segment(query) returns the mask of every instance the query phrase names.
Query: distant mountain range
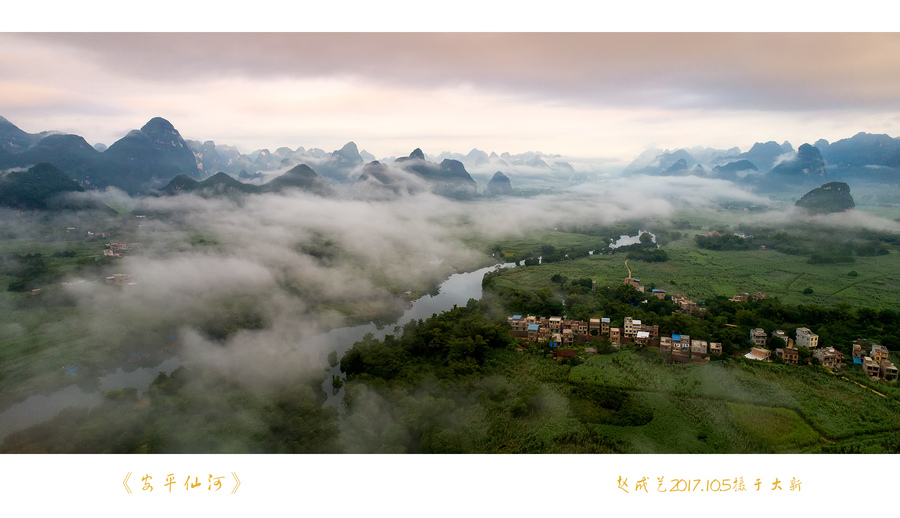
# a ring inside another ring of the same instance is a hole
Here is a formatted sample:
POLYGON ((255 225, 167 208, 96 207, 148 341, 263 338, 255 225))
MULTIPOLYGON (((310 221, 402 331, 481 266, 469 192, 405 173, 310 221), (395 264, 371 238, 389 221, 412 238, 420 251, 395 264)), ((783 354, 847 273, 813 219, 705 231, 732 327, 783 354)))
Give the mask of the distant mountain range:
POLYGON ((281 192, 288 189, 299 189, 323 196, 334 196, 334 190, 326 183, 308 166, 302 164, 293 168, 285 173, 262 185, 254 185, 243 183, 223 172, 217 173, 211 177, 199 182, 186 175, 179 175, 174 178, 164 187, 158 192, 165 195, 174 195, 190 192, 206 197, 274 192, 281 192))
POLYGON ((736 147, 728 150, 715 150, 707 148, 680 149, 672 151, 651 150, 641 155, 624 170, 626 174, 641 174, 665 176, 685 176, 690 175, 729 180, 765 191, 780 189, 786 186, 814 186, 828 180, 895 184, 900 183, 900 139, 881 134, 859 133, 853 137, 830 143, 824 139, 811 144, 805 143, 795 150, 789 142, 779 144, 773 141, 755 143, 748 152, 739 153, 736 147))
POLYGON ((397 193, 404 191, 412 193, 426 188, 437 194, 458 199, 469 199, 477 196, 477 185, 462 163, 453 159, 445 159, 439 164, 427 160, 421 149, 417 148, 409 156, 397 158, 392 165, 373 162, 366 165, 357 181, 357 186, 366 186, 370 189, 389 190, 397 193))
MULTIPOLYGON (((590 173, 579 172, 561 157, 538 152, 490 154, 475 148, 467 154, 444 152, 434 157, 416 149, 409 156, 376 160, 352 141, 331 153, 317 148, 279 148, 272 152, 265 148, 243 155, 236 147, 205 141, 185 140, 170 122, 157 116, 108 147, 88 144, 82 137, 53 131, 29 134, 0 116, 0 170, 25 169, 43 163, 51 164, 84 189, 118 188, 133 194, 195 191, 208 194, 271 192, 287 187, 306 189, 321 195, 330 195, 337 184, 352 185, 355 192, 385 196, 426 190, 452 198, 468 199, 479 195, 476 178, 485 185, 484 194, 494 195, 512 192, 511 181, 561 180, 570 184, 590 180, 590 173)), ((757 142, 747 151, 695 147, 670 151, 650 150, 637 157, 624 171, 625 175, 692 176, 728 180, 762 191, 793 187, 801 188, 834 181, 900 184, 900 140, 889 136, 861 133, 832 143, 822 140, 795 148, 788 142, 757 142)))
POLYGON ((9 153, 0 156, 0 169, 31 166, 40 163, 51 163, 86 189, 101 189, 114 186, 131 193, 145 192, 154 186, 168 181, 179 174, 186 174, 194 178, 200 178, 196 162, 191 151, 176 129, 166 120, 159 117, 152 119, 139 130, 133 130, 102 153, 91 146, 80 136, 46 132, 46 136, 27 134, 4 119, 0 127, 0 146, 9 153), (30 145, 23 147, 30 140, 30 145))

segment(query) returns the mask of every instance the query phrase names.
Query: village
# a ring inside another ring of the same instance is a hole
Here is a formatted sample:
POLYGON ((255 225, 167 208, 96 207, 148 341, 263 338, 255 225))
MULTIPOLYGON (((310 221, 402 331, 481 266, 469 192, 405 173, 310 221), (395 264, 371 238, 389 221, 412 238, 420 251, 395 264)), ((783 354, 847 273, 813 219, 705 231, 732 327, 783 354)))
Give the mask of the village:
MULTIPOLYGON (((687 363, 706 364, 712 355, 723 355, 722 343, 692 338, 685 334, 659 335, 659 326, 646 324, 631 317, 624 317, 621 327, 614 327, 609 317, 591 318, 587 321, 566 319, 558 316, 511 315, 508 319, 512 336, 522 344, 548 344, 552 349, 554 358, 559 360, 577 357, 579 346, 587 354, 597 354, 596 342, 607 339, 614 348, 626 345, 655 348, 670 363, 687 363)), ((800 347, 805 348, 818 363, 833 372, 843 369, 845 354, 832 347, 819 347, 819 336, 806 327, 797 328, 794 337, 790 337, 782 330, 775 330, 770 336, 761 328, 752 329, 747 343, 749 352, 736 353, 750 360, 769 362, 776 358, 785 364, 800 365, 800 347), (785 347, 766 348, 769 344, 781 345, 785 347)), ((898 369, 889 359, 889 352, 886 347, 865 339, 856 339, 852 345, 852 362, 860 366, 870 379, 891 382, 898 380, 898 369)), ((677 293, 669 298, 683 313, 701 315, 705 312, 697 303, 677 293)), ((745 292, 728 299, 737 302, 764 299, 766 295, 758 292, 754 295, 745 292)), ((623 281, 641 292, 645 291, 639 280, 629 276, 623 281)), ((667 297, 665 290, 653 289, 651 295, 663 300, 667 297)))

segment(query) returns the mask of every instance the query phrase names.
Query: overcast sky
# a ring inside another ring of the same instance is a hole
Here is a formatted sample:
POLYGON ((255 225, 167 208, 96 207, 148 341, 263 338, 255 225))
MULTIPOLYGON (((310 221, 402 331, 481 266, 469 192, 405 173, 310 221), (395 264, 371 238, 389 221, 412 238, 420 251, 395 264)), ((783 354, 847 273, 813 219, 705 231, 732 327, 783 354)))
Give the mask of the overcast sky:
POLYGON ((89 142, 110 144, 156 115, 170 120, 185 138, 235 145, 243 152, 265 147, 320 147, 330 152, 351 140, 378 157, 407 154, 416 146, 433 155, 445 151, 467 152, 474 147, 490 152, 542 151, 570 156, 613 158, 627 163, 648 147, 673 148, 698 146, 748 149, 755 141, 789 141, 795 146, 821 138, 833 141, 862 131, 900 136, 900 34, 621 33, 212 33, 135 33, 27 34, 1 33, 0 38, 0 114, 27 132, 55 130, 83 135, 89 142))

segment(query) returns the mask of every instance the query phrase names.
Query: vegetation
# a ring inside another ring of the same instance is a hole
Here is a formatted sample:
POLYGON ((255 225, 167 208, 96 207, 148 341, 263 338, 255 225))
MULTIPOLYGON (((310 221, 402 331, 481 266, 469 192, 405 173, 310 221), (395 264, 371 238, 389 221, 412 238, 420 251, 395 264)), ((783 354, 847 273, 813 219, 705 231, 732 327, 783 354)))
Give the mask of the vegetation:
POLYGON ((83 192, 84 189, 51 164, 42 163, 32 167, 26 171, 12 171, 0 177, 0 206, 24 209, 46 209, 53 198, 67 192, 83 192))
MULTIPOLYGON (((854 365, 835 375, 818 366, 752 362, 732 354, 747 349, 750 328, 782 329, 790 335, 803 325, 820 335, 820 346, 833 346, 849 355, 851 341, 863 336, 900 352, 900 315, 896 308, 900 243, 889 233, 858 232, 854 237, 823 235, 810 226, 740 229, 751 237, 725 236, 718 250, 703 245, 693 222, 682 221, 676 230, 658 229, 639 237, 637 244, 611 249, 607 245, 622 235, 637 235, 638 225, 556 230, 486 246, 497 258, 526 260, 526 265, 485 275, 483 299, 406 325, 380 340, 369 334, 340 357, 328 354, 330 365, 339 365, 346 378, 329 374, 299 375, 280 388, 247 387, 217 372, 194 367, 160 375, 143 395, 132 389, 107 392, 102 402, 91 410, 68 409, 51 421, 9 435, 0 447, 4 452, 494 452, 609 453, 900 452, 899 385, 870 380, 854 365), (724 354, 705 365, 670 365, 653 349, 616 348, 599 336, 577 348, 576 357, 556 361, 548 344, 517 348, 505 320, 511 312, 582 319, 605 315, 618 327, 627 315, 659 327, 661 334, 680 333, 723 343, 724 354), (698 316, 681 314, 669 299, 660 300, 621 282, 630 269, 647 289, 658 288, 690 296, 706 311, 698 316), (834 257, 836 249, 854 260, 854 270, 813 257, 834 257), (765 292, 770 298, 739 303, 727 299, 740 292, 765 292), (344 413, 327 404, 324 388, 333 395, 344 391, 344 413)), ((69 237, 59 227, 52 233, 38 232, 31 238, 12 236, 0 244, 0 282, 8 289, 0 295, 0 306, 10 318, 0 342, 7 354, 0 363, 0 390, 5 404, 47 388, 73 383, 64 370, 77 363, 82 373, 75 381, 93 392, 92 380, 133 351, 152 352, 183 323, 184 315, 167 315, 150 325, 137 322, 127 335, 91 341, 76 307, 54 283, 73 272, 102 279, 113 263, 96 256, 97 242, 69 237)), ((265 329, 269 324, 250 296, 230 295, 227 301, 191 320, 191 326, 212 339, 223 339, 247 329, 265 329)), ((355 260, 326 234, 315 234, 294 248, 323 267, 355 260)), ((154 238, 185 250, 216 252, 222 245, 213 233, 188 228, 154 238)), ((135 236, 138 229, 121 222, 122 235, 135 236)), ((310 304, 334 308, 308 293, 310 304)), ((800 361, 811 358, 804 348, 800 361)))
POLYGON ((179 367, 171 375, 159 374, 145 394, 139 396, 135 389, 114 390, 106 393, 100 405, 90 410, 75 408, 65 410, 52 420, 9 435, 0 446, 0 451, 8 453, 258 453, 266 452, 289 453, 330 453, 338 451, 338 423, 335 408, 322 406, 325 396, 321 389, 322 379, 294 383, 281 390, 259 394, 210 371, 179 367))
MULTIPOLYGON (((893 308, 900 288, 900 243, 892 234, 860 231, 852 239, 824 230, 792 228, 787 231, 771 229, 745 228, 741 230, 750 235, 751 248, 744 251, 708 250, 698 246, 693 238, 675 240, 662 247, 669 259, 665 262, 629 263, 635 277, 639 278, 644 286, 667 290, 670 294, 680 293, 698 301, 720 296, 730 297, 741 292, 762 292, 788 305, 813 304, 832 307, 842 303, 879 309, 893 308), (847 267, 839 263, 810 263, 809 257, 818 250, 827 253, 834 242, 851 244, 849 250, 857 277, 847 277, 847 267), (853 244, 876 243, 884 252, 874 256, 854 255, 853 244), (814 294, 805 296, 801 291, 807 287, 813 288, 814 294)), ((513 288, 546 299, 541 291, 551 286, 546 280, 556 273, 571 279, 589 278, 595 280, 598 287, 619 285, 628 273, 622 256, 615 254, 595 254, 565 262, 517 267, 496 279, 498 288, 513 288)), ((559 232, 547 234, 571 247, 592 242, 592 236, 559 232)), ((504 250, 521 246, 518 241, 502 241, 498 246, 504 250)))
POLYGON ((796 205, 803 208, 812 213, 826 213, 847 211, 854 208, 855 204, 848 185, 842 182, 830 182, 810 191, 797 201, 796 205))
MULTIPOLYGON (((457 310, 405 327, 401 338, 390 337, 380 341, 369 338, 357 344, 345 358, 352 360, 352 373, 348 372, 348 437, 352 451, 407 452, 553 452, 680 453, 789 452, 817 451, 843 444, 854 445, 864 437, 900 437, 900 420, 894 399, 887 399, 818 367, 768 364, 740 359, 726 359, 704 365, 667 365, 653 349, 637 350, 626 348, 592 356, 581 352, 582 362, 558 362, 549 358, 547 347, 532 347, 516 353, 500 341, 485 349, 483 359, 464 372, 447 368, 447 352, 435 354, 421 345, 436 335, 446 339, 451 328, 468 335, 486 323, 477 314, 491 311, 484 304, 471 301, 465 310, 457 310)), ((877 444, 869 446, 869 451, 882 451, 877 444)))

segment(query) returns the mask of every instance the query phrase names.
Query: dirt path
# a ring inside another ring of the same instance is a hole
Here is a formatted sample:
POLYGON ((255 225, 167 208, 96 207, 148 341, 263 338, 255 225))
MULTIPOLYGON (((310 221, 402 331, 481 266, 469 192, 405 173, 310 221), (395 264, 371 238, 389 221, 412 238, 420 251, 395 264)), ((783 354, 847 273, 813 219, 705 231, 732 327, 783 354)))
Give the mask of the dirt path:
POLYGON ((885 275, 878 275, 880 276, 875 276, 855 281, 832 293, 831 296, 834 296, 841 292, 858 284, 887 276, 885 275))
POLYGON ((870 390, 876 394, 884 398, 888 397, 884 394, 879 392, 871 388, 856 381, 852 380, 849 379, 841 375, 841 379, 843 379, 852 383, 859 385, 859 386, 864 388, 870 390))
POLYGON ((625 265, 628 270, 628 277, 630 278, 632 277, 632 273, 629 266, 628 265, 628 259, 625 260, 625 265))
POLYGON ((791 287, 791 285, 804 275, 805 275, 805 272, 799 274, 794 278, 791 280, 786 284, 784 289, 787 290, 791 287))

